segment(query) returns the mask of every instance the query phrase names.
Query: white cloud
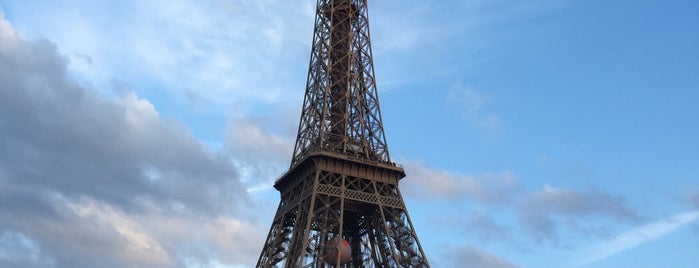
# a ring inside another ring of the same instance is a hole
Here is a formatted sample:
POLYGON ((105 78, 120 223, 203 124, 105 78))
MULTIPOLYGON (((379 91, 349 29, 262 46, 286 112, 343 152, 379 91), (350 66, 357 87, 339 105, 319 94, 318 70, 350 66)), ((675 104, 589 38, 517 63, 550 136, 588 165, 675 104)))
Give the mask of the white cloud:
POLYGON ((440 35, 439 27, 444 27, 433 20, 433 15, 437 13, 436 6, 438 2, 430 1, 425 1, 415 2, 410 5, 404 5, 401 1, 393 0, 381 1, 370 2, 370 11, 377 10, 382 10, 381 14, 377 16, 372 16, 372 28, 375 32, 372 33, 372 37, 376 35, 379 45, 376 54, 389 54, 394 53, 403 54, 425 46, 427 44, 439 42, 435 39, 440 35))
POLYGON ((153 88, 139 88, 141 92, 153 92, 164 93, 180 101, 185 100, 187 92, 195 92, 206 105, 199 106, 200 110, 215 107, 222 110, 236 100, 243 99, 250 101, 283 102, 289 100, 290 85, 303 89, 304 79, 312 30, 313 12, 309 12, 307 7, 315 1, 302 0, 292 1, 212 1, 206 2, 186 0, 150 1, 128 0, 124 1, 86 4, 67 1, 46 2, 43 6, 31 9, 32 5, 18 5, 15 10, 41 16, 41 20, 27 22, 20 18, 23 24, 35 25, 34 29, 40 32, 34 34, 48 38, 57 43, 62 52, 70 58, 69 70, 85 81, 99 86, 108 93, 107 85, 113 81, 125 81, 151 85, 153 88), (299 68, 288 68, 290 64, 299 68))
POLYGON ((111 254, 117 254, 125 261, 135 263, 141 263, 145 265, 165 267, 173 265, 173 261, 169 253, 165 251, 159 243, 144 230, 140 230, 137 222, 119 211, 105 204, 99 204, 92 200, 83 200, 83 202, 67 202, 66 205, 77 217, 79 221, 90 222, 102 227, 107 228, 123 241, 122 252, 114 252, 111 254))
MULTIPOLYGON (((256 118, 235 118, 230 120, 226 140, 226 144, 223 149, 230 157, 235 165, 241 173, 243 181, 247 184, 249 191, 272 190, 272 184, 276 178, 282 174, 288 166, 292 154, 293 144, 290 140, 272 132, 264 126, 264 119, 256 118)), ((294 136, 289 133, 285 133, 283 136, 290 137, 294 136)))
POLYGON ((14 29, 10 23, 10 22, 5 19, 4 11, 0 8, 0 40, 6 41, 3 44, 8 41, 18 39, 18 34, 14 29))
POLYGON ((421 164, 410 162, 405 165, 406 173, 410 177, 401 183, 401 190, 407 194, 404 195, 414 198, 438 200, 439 199, 471 199, 486 203, 497 204, 502 204, 512 200, 518 192, 520 188, 519 182, 517 176, 513 173, 508 171, 504 171, 498 174, 490 174, 475 176, 459 176, 443 170, 435 170, 421 164))
POLYGON ((682 213, 641 226, 621 234, 610 240, 597 245, 581 260, 579 261, 578 266, 583 266, 604 260, 605 259, 625 251, 660 238, 678 229, 696 221, 699 219, 699 211, 691 211, 682 213))
POLYGON ((48 256, 43 253, 41 247, 33 240, 22 233, 6 230, 0 234, 0 266, 5 267, 51 267, 55 265, 53 260, 48 256))
POLYGON ((458 247, 449 247, 446 249, 447 255, 444 261, 446 261, 446 267, 452 267, 456 268, 459 267, 482 268, 516 268, 518 266, 498 256, 480 249, 470 246, 462 246, 458 247))
POLYGON ((490 135, 495 134, 499 131, 501 122, 498 115, 487 110, 486 107, 489 101, 488 97, 481 93, 471 88, 466 87, 462 84, 454 84, 449 87, 446 102, 450 108, 455 111, 470 123, 481 129, 490 135))

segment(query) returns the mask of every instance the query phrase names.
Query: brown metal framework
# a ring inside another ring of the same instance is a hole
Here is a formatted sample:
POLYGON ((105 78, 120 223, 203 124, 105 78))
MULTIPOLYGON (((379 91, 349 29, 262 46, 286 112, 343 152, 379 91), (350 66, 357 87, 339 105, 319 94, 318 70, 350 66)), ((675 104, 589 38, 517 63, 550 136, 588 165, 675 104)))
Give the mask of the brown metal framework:
POLYGON ((280 203, 256 267, 430 267, 419 242, 397 184, 405 175, 404 170, 390 161, 379 108, 370 42, 367 0, 318 0, 317 5, 312 49, 306 90, 296 143, 289 171, 276 181, 274 187, 282 193, 280 203), (349 242, 352 251, 349 263, 327 263, 337 249, 328 245, 328 241, 341 238, 349 242))

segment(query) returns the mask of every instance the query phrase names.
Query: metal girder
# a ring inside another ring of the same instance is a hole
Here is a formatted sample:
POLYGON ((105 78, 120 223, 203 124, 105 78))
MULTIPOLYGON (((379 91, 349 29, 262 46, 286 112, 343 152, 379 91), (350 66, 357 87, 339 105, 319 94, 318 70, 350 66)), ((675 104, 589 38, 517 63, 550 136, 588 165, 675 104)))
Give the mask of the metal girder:
POLYGON ((421 247, 399 190, 397 182, 404 174, 402 168, 388 165, 378 165, 350 160, 338 155, 324 154, 315 154, 306 158, 296 168, 299 172, 287 172, 276 184, 283 184, 282 199, 258 263, 258 267, 430 267, 421 247), (327 257, 332 249, 326 246, 327 242, 338 237, 344 239, 351 244, 353 254, 349 262, 343 265, 327 263, 327 257))
POLYGON ((313 41, 307 84, 297 138, 291 165, 295 165, 312 152, 325 151, 343 154, 374 161, 390 162, 379 106, 370 40, 367 4, 365 0, 319 0, 317 4, 313 41))
POLYGON ((274 187, 281 192, 281 200, 257 264, 260 268, 277 267, 295 268, 300 267, 430 267, 421 247, 399 190, 398 183, 405 175, 403 168, 391 162, 381 119, 370 42, 367 4, 366 0, 318 0, 317 5, 312 49, 306 90, 295 148, 289 171, 276 181, 274 187), (340 250, 329 242, 345 240, 352 252, 346 262, 337 257, 340 250))

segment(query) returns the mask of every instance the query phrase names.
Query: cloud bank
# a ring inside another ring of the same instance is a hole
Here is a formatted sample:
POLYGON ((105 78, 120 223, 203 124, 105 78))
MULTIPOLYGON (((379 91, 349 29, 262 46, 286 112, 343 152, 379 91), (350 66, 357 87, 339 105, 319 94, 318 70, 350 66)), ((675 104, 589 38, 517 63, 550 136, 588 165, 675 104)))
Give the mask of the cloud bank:
POLYGON ((67 76, 67 59, 57 53, 56 46, 47 40, 25 41, 1 15, 0 18, 0 267, 180 267, 198 263, 251 264, 259 248, 249 246, 261 240, 256 234, 262 233, 245 210, 251 205, 250 198, 239 180, 240 174, 226 158, 208 150, 179 122, 161 116, 148 101, 128 92, 115 99, 105 99, 67 76))
POLYGON ((476 239, 483 245, 498 241, 520 251, 530 251, 534 249, 522 245, 534 245, 565 249, 581 237, 607 238, 618 226, 642 222, 643 218, 623 197, 596 190, 581 190, 555 187, 546 185, 538 189, 528 189, 521 184, 516 174, 506 171, 500 173, 471 176, 454 174, 444 170, 437 170, 418 163, 407 162, 405 168, 410 177, 401 182, 401 189, 405 198, 427 201, 438 206, 447 206, 460 212, 447 215, 436 213, 429 219, 430 225, 435 225, 464 234, 471 239, 476 239), (458 201, 469 200, 464 203, 458 201))

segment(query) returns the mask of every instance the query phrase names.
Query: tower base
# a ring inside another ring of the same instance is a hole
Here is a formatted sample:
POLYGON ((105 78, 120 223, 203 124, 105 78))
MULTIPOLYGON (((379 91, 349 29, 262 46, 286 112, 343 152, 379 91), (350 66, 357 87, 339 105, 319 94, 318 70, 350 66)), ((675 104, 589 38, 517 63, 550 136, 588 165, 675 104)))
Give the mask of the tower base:
POLYGON ((281 193, 281 200, 257 267, 429 267, 428 263, 419 243, 398 188, 398 181, 406 175, 400 166, 352 159, 345 155, 319 152, 310 155, 282 176, 274 185, 281 193), (327 242, 343 238, 350 246, 351 257, 346 261, 338 257, 338 248, 327 242))

